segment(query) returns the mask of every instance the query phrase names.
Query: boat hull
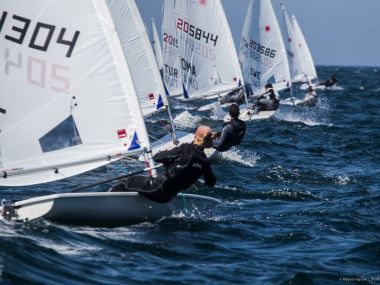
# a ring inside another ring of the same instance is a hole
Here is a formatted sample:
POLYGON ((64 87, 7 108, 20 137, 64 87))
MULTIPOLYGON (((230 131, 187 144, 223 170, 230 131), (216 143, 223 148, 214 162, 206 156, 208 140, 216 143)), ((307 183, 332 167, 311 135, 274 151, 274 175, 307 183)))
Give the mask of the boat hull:
MULTIPOLYGON (((239 119, 241 119, 243 121, 250 121, 259 120, 268 119, 274 115, 277 111, 278 110, 270 111, 260 111, 256 114, 252 114, 252 109, 243 108, 241 109, 240 110, 240 114, 239 119)), ((228 113, 223 119, 226 123, 227 122, 230 120, 230 117, 228 113)))
POLYGON ((42 218, 61 224, 84 226, 111 227, 136 224, 143 222, 154 222, 164 217, 168 217, 174 215, 205 215, 214 209, 221 202, 217 199, 205 196, 179 193, 174 199, 167 203, 157 203, 149 200, 135 192, 98 192, 94 193, 70 193, 47 195, 16 202, 14 205, 15 213, 13 220, 20 221, 29 221, 42 218))

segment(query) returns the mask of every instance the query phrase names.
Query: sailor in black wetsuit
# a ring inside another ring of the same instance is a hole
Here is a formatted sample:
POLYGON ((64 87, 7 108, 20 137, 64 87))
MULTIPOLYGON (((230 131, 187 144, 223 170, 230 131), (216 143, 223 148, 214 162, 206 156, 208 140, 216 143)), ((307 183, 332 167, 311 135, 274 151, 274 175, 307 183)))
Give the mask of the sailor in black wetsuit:
POLYGON ((210 128, 206 126, 200 126, 195 133, 195 138, 192 144, 185 143, 170 150, 158 152, 153 158, 156 162, 161 163, 165 166, 165 173, 156 177, 140 175, 134 175, 127 178, 109 190, 111 192, 136 191, 140 194, 153 201, 161 203, 166 203, 175 197, 179 191, 189 188, 203 175, 206 185, 211 187, 215 185, 216 179, 213 173, 208 159, 203 150, 212 146, 212 141, 211 139, 212 133, 210 128))
POLYGON ((241 104, 245 102, 245 90, 242 86, 241 88, 232 91, 228 93, 228 94, 224 96, 219 98, 219 100, 220 104, 233 103, 241 104))
POLYGON ((239 119, 240 110, 238 105, 232 104, 229 108, 229 113, 231 120, 228 122, 223 124, 223 129, 221 133, 213 133, 213 144, 216 149, 221 152, 227 151, 229 149, 233 146, 236 146, 240 144, 245 134, 245 128, 246 130, 245 123, 239 119))
POLYGON ((279 99, 278 99, 274 90, 272 84, 269 83, 265 85, 265 93, 263 94, 257 99, 256 104, 254 107, 255 113, 256 114, 260 111, 273 111, 278 109, 279 107, 279 99))
POLYGON ((330 77, 332 78, 325 81, 320 82, 316 85, 319 86, 332 87, 332 86, 336 85, 337 81, 336 76, 335 74, 330 77))

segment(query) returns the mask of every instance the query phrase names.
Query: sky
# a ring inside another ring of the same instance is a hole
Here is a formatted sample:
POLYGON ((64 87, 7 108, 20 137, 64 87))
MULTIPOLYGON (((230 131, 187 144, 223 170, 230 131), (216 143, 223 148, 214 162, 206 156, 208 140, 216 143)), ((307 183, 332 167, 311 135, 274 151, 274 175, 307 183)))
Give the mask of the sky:
MULTIPOLYGON (((288 15, 294 14, 302 30, 316 65, 345 66, 373 66, 380 67, 380 0, 283 0, 287 11, 288 15)), ((221 0, 237 48, 239 45, 243 23, 248 6, 250 0, 221 0)), ((143 19, 148 28, 148 31, 151 35, 151 17, 155 19, 159 34, 162 18, 162 0, 135 0, 138 6, 143 19)), ((272 0, 272 4, 275 9, 280 25, 281 19, 280 0, 272 0)))

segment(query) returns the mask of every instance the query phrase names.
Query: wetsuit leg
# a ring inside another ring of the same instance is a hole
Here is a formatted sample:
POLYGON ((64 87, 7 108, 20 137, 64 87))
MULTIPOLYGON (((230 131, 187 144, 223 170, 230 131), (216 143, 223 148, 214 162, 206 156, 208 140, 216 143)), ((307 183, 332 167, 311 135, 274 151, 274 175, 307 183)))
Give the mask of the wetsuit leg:
POLYGON ((174 196, 169 191, 165 191, 164 182, 167 180, 165 176, 156 177, 156 178, 138 175, 127 178, 125 184, 126 191, 136 191, 141 195, 153 201, 160 203, 165 203, 171 200, 174 196))
POLYGON ((110 192, 125 192, 126 190, 124 184, 124 182, 121 182, 115 185, 107 191, 110 192))
POLYGON ((113 186, 108 192, 128 192, 153 191, 158 187, 156 186, 162 184, 159 180, 159 178, 154 178, 146 176, 140 175, 134 175, 122 180, 121 181, 121 182, 113 186))

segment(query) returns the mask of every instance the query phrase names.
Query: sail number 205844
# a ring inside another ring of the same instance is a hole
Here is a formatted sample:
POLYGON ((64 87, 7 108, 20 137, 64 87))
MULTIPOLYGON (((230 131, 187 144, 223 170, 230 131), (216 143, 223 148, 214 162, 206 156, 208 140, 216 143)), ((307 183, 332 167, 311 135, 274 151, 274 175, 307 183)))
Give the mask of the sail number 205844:
POLYGON ((196 27, 195 26, 180 18, 178 18, 176 28, 186 33, 190 36, 196 39, 201 41, 203 39, 205 40, 206 44, 210 41, 214 43, 214 46, 216 46, 218 38, 218 35, 214 35, 213 33, 207 32, 206 31, 196 27))

